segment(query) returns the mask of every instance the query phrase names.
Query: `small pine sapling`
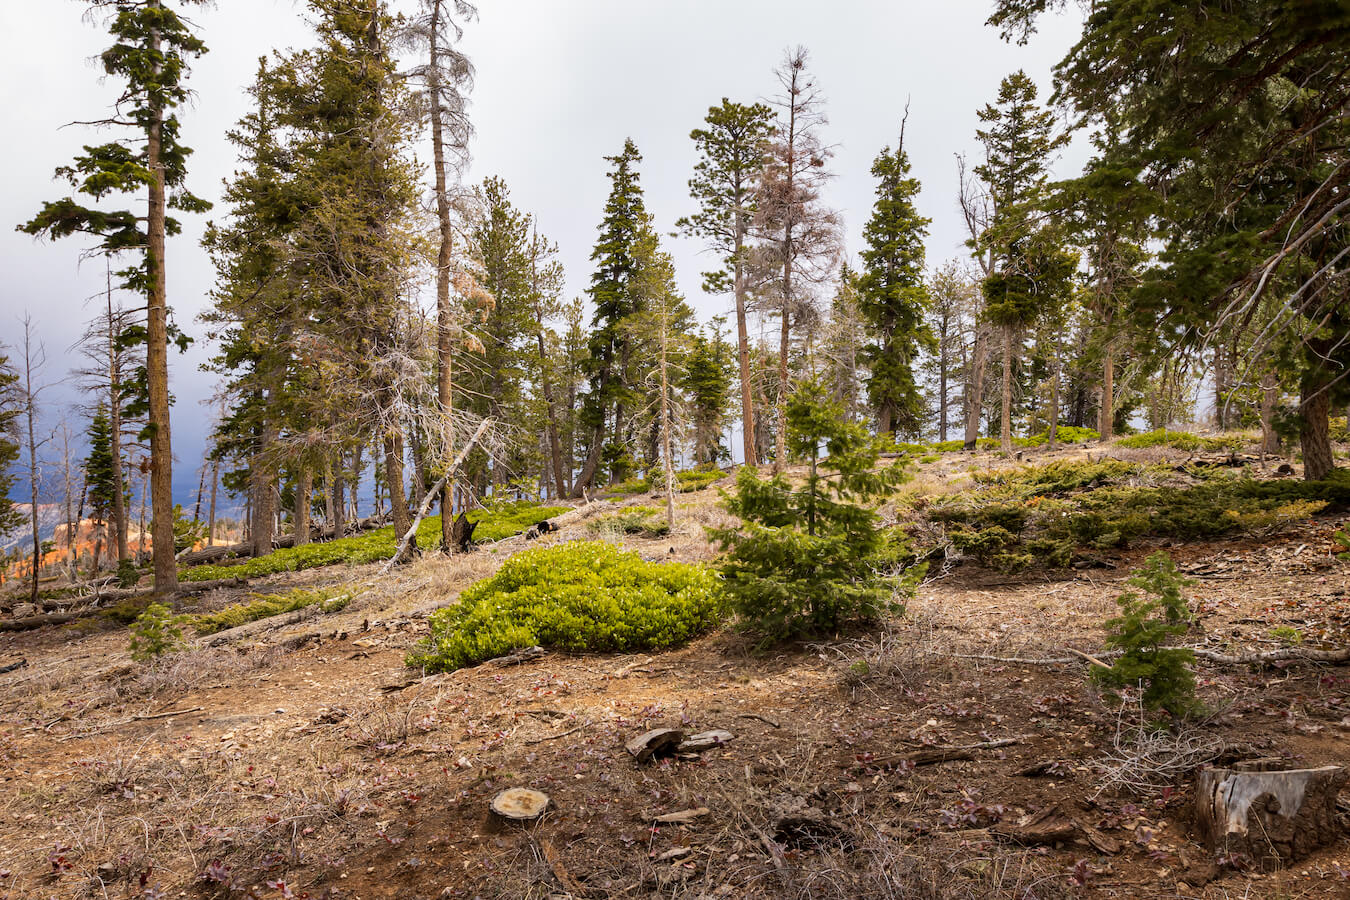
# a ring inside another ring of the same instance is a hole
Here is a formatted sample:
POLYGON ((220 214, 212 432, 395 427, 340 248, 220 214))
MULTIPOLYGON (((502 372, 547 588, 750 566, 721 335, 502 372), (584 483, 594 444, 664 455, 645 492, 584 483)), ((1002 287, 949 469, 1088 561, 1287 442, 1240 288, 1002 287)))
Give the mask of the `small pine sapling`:
POLYGON ((131 626, 130 654, 133 661, 145 663, 151 662, 163 655, 183 648, 186 644, 183 629, 191 620, 189 616, 172 614, 171 608, 159 603, 151 603, 131 626))
POLYGON ((1181 576, 1169 555, 1161 551, 1150 556, 1143 567, 1126 582, 1145 593, 1126 592, 1117 598, 1122 614, 1105 622, 1108 633, 1105 643, 1122 653, 1111 667, 1093 665, 1090 675, 1095 682, 1110 688, 1142 685, 1141 701, 1147 710, 1162 710, 1176 720, 1199 710, 1200 704, 1195 695, 1194 654, 1190 649, 1166 646, 1169 639, 1185 632, 1192 620, 1181 589, 1195 583, 1181 576))
POLYGON ((800 636, 834 632, 846 622, 875 620, 885 613, 899 611, 923 574, 924 566, 902 567, 909 550, 903 533, 881 527, 873 507, 908 477, 901 463, 876 469, 882 445, 862 425, 851 423, 819 382, 811 381, 800 387, 786 405, 787 445, 792 456, 810 465, 804 484, 797 488, 780 474, 764 481, 748 466, 739 471, 736 495, 727 497, 726 507, 744 521, 739 527, 709 529, 710 536, 726 554, 719 566, 733 607, 746 626, 764 635, 764 644, 800 636))

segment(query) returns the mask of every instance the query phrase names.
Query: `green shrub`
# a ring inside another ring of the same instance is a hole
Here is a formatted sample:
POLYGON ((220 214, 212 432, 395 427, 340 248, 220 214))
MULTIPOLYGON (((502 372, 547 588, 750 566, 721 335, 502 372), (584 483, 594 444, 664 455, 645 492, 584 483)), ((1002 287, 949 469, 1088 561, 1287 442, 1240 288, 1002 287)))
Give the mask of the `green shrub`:
POLYGON ((1240 435, 1224 435, 1209 437, 1195 435, 1190 433, 1162 429, 1123 437, 1117 440, 1117 446, 1134 449, 1140 449, 1163 446, 1187 452, 1238 450, 1247 443, 1247 437, 1240 435))
MULTIPOLYGON (((180 571, 180 580, 192 582, 234 577, 257 577, 278 573, 342 564, 364 564, 391 558, 395 552, 396 542, 392 527, 385 527, 365 534, 278 550, 235 566, 199 566, 180 571)), ((497 503, 468 513, 468 519, 479 523, 473 537, 480 541, 495 541, 523 531, 537 523, 566 511, 567 507, 546 507, 528 502, 497 503)), ((440 516, 423 519, 416 535, 419 547, 428 548, 438 546, 440 541, 440 516)))
POLYGON ((922 565, 902 572, 902 560, 911 555, 903 531, 880 528, 873 506, 892 492, 907 477, 900 464, 875 470, 882 444, 862 426, 851 422, 818 381, 804 383, 787 404, 787 445, 792 456, 810 463, 806 483, 796 490, 781 475, 762 481, 751 467, 743 467, 738 475, 736 495, 727 499, 727 508, 743 520, 742 526, 708 530, 726 555, 719 566, 734 608, 746 626, 760 632, 767 643, 798 636, 833 632, 846 622, 872 620, 902 607, 901 600, 911 594, 923 572, 922 565), (819 455, 823 445, 828 455, 823 461, 819 455), (834 471, 821 473, 822 465, 834 471))
POLYGON ((408 664, 432 671, 450 671, 537 644, 569 651, 630 651, 663 649, 675 646, 718 625, 724 612, 724 597, 717 576, 703 567, 685 564, 644 562, 638 555, 602 542, 573 542, 550 547, 527 550, 508 559, 497 574, 466 589, 457 604, 432 613, 428 638, 408 657, 408 664))
POLYGON ((150 662, 165 654, 179 650, 186 646, 183 628, 191 622, 190 617, 183 615, 173 615, 170 608, 160 603, 151 603, 129 628, 131 633, 130 644, 130 655, 133 660, 139 662, 150 662))
POLYGON ((617 531, 624 534, 657 537, 668 535, 670 531, 669 525, 664 519, 664 514, 652 506, 633 506, 610 515, 597 518, 587 525, 592 533, 601 533, 607 531, 617 531))
MULTIPOLYGON (((726 477, 725 473, 715 467, 702 466, 698 468, 679 471, 675 473, 677 492, 686 493, 701 490, 726 477)), ((612 494, 631 495, 652 492, 660 493, 664 491, 664 483, 660 475, 653 478, 632 479, 604 487, 605 491, 612 494)))
POLYGON ((1122 653, 1111 667, 1094 665, 1089 673, 1093 680, 1109 688, 1142 686, 1141 700, 1146 710, 1163 710, 1176 719, 1198 710, 1199 705, 1195 695, 1194 654, 1190 649, 1166 646, 1172 637, 1185 633, 1191 618, 1181 589, 1193 583, 1180 575, 1170 557, 1159 551, 1148 558, 1144 567, 1127 581, 1145 594, 1126 592, 1117 599, 1122 615, 1105 622, 1108 632, 1105 644, 1122 653))
POLYGON ((319 603, 323 613, 340 611, 351 601, 351 593, 343 588, 330 588, 312 591, 296 588, 284 594, 276 595, 264 595, 254 594, 251 602, 233 605, 211 613, 199 615, 192 619, 193 626, 199 634, 208 635, 261 619, 294 611, 319 603))

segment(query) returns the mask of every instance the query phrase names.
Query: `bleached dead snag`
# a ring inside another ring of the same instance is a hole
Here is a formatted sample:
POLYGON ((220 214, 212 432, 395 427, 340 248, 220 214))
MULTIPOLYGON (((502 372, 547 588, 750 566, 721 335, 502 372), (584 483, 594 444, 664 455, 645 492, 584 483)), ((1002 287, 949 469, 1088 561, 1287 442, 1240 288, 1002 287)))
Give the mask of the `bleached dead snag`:
POLYGON ((1350 772, 1339 766, 1281 771, 1237 771, 1229 769, 1209 769, 1199 772, 1196 783, 1196 827, 1211 849, 1217 852, 1245 854, 1264 870, 1291 863, 1338 839, 1342 833, 1337 817, 1337 797, 1350 772))
POLYGON ((489 803, 490 819, 499 826, 510 825, 527 825, 538 821, 547 810, 550 804, 549 796, 541 792, 525 788, 510 788, 497 793, 489 803))

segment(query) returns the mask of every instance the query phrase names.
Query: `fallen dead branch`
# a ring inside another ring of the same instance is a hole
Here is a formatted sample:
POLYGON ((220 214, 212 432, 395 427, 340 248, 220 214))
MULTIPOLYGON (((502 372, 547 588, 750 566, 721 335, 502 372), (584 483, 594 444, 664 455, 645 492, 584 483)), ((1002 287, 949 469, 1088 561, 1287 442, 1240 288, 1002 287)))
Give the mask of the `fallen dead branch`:
MULTIPOLYGON (((1212 649, 1200 647, 1179 647, 1191 650, 1196 658, 1223 665, 1257 665, 1274 662, 1302 662, 1333 663, 1350 662, 1350 647, 1338 650, 1322 650, 1303 648, 1283 648, 1270 651, 1227 654, 1212 649)), ((1084 661, 1106 667, 1104 660, 1116 659, 1122 654, 1118 651, 1105 652, 1095 656, 1070 648, 1064 650, 1074 656, 1033 658, 1021 657, 1010 657, 982 654, 955 654, 955 658, 970 659, 1012 664, 1043 666, 1071 664, 1084 661)))

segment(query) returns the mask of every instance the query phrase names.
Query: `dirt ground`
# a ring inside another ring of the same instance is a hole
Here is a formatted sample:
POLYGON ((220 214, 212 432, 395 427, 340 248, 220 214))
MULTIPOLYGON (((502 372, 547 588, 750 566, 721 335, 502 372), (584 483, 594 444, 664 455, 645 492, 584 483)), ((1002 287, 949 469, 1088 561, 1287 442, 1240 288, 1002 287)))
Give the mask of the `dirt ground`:
MULTIPOLYGON (((380 580, 375 566, 294 573, 251 587, 262 592, 297 585, 351 585, 358 598, 343 611, 255 634, 242 644, 197 648, 147 668, 129 661, 126 631, 83 631, 71 626, 0 637, 0 665, 24 656, 29 665, 0 676, 0 898, 500 898, 737 898, 1350 897, 1350 837, 1285 870, 1261 873, 1209 854, 1193 832, 1191 775, 1200 762, 1276 756, 1300 767, 1350 762, 1350 665, 1197 666, 1207 717, 1170 733, 1134 729, 1138 711, 1109 704, 1087 685, 1087 662, 1029 665, 1005 660, 1098 652, 1123 579, 1149 548, 1117 554, 1106 568, 1014 579, 968 565, 933 574, 903 616, 874 631, 760 653, 737 632, 719 632, 673 652, 635 656, 550 654, 515 666, 487 666, 429 678, 402 666, 405 652, 426 630, 426 614, 526 544, 518 537, 455 559, 425 558, 380 580), (705 751, 636 764, 624 742, 656 727, 730 731, 732 739, 705 751), (533 829, 498 826, 485 812, 491 797, 512 785, 548 793, 552 809, 533 829), (1020 846, 998 832, 1051 804, 1085 828, 1058 844, 1020 846), (658 815, 697 809, 685 823, 653 823, 658 815)), ((1350 566, 1331 555, 1334 521, 1324 518, 1265 541, 1218 542, 1168 548, 1196 582, 1189 595, 1200 621, 1187 643, 1218 648, 1273 649, 1277 625, 1341 646, 1350 638, 1350 566)), ((682 525, 661 540, 609 535, 653 559, 710 558, 702 527, 725 520, 712 490, 680 497, 682 525)), ((595 536, 586 522, 538 539, 541 543, 595 536)), ((204 596, 202 609, 238 601, 238 591, 204 596)), ((954 473, 934 469, 923 476, 941 484, 954 473)))

